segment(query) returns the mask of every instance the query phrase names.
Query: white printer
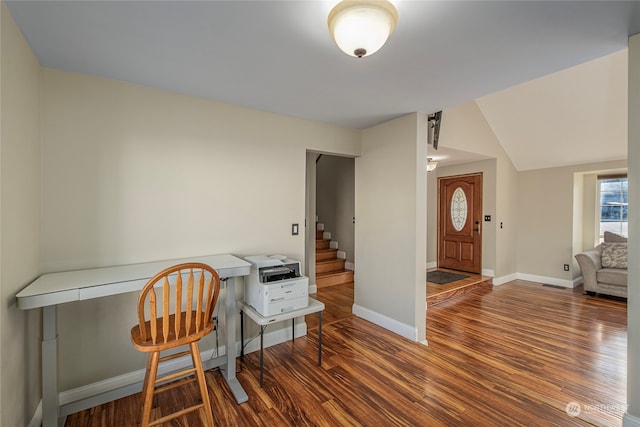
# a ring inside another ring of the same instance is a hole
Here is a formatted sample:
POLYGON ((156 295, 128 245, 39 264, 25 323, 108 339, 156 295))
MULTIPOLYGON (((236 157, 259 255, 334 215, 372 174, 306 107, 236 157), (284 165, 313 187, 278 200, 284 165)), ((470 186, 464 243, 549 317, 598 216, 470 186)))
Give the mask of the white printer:
POLYGON ((300 262, 285 257, 281 255, 257 255, 245 257, 245 260, 252 264, 250 274, 245 277, 245 289, 244 300, 260 314, 266 317, 300 309, 308 306, 308 278, 300 274, 300 262))

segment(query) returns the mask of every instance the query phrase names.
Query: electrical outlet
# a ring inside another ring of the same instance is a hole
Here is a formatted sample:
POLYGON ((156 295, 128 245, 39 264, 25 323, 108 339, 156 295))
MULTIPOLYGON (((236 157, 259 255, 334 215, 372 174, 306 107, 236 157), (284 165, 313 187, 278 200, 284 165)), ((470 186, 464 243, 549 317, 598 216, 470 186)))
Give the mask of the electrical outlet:
POLYGON ((569 264, 564 264, 564 271, 569 271, 569 264))

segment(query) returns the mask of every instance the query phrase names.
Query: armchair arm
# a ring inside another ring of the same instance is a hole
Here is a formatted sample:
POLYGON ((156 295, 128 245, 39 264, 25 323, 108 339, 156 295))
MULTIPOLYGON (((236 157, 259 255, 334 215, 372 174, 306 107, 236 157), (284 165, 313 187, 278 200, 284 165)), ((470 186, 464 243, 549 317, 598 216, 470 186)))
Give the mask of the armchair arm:
POLYGON ((594 248, 594 249, 574 255, 580 267, 584 283, 584 287, 585 291, 593 292, 597 292, 597 287, 596 272, 602 268, 601 263, 601 251, 599 247, 594 248))

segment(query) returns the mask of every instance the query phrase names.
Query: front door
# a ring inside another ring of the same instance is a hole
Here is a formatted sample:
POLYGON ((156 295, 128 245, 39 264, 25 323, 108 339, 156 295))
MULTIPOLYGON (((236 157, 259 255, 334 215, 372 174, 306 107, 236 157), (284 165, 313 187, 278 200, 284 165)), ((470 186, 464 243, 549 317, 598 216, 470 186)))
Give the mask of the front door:
POLYGON ((438 256, 438 267, 476 273, 481 273, 482 190, 482 173, 439 178, 439 210, 438 225, 439 229, 438 256))

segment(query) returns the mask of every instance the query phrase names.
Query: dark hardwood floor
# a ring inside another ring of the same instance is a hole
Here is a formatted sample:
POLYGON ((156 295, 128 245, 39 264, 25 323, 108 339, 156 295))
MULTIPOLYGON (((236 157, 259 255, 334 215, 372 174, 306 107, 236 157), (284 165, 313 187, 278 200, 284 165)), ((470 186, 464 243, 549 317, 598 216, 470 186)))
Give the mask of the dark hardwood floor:
MULTIPOLYGON (((244 364, 238 363, 238 377, 249 396, 249 402, 237 405, 217 370, 207 372, 214 417, 219 426, 389 426, 576 426, 581 425, 620 426, 626 400, 626 302, 582 295, 581 289, 557 289, 530 282, 516 281, 497 287, 485 287, 429 307, 427 314, 427 346, 409 341, 350 314, 353 297, 353 285, 322 289, 316 297, 326 303, 323 327, 323 365, 317 366, 317 329, 310 316, 308 336, 268 348, 265 352, 265 388, 259 388, 258 352, 245 356, 244 364), (565 408, 572 402, 579 404, 580 413, 572 418, 565 408)), ((71 415, 67 421, 66 427, 136 426, 139 394, 71 415)), ((193 390, 171 391, 157 400, 156 416, 165 408, 198 395, 194 385, 193 390)), ((202 426, 199 416, 195 414, 166 425, 179 426, 202 426)))

